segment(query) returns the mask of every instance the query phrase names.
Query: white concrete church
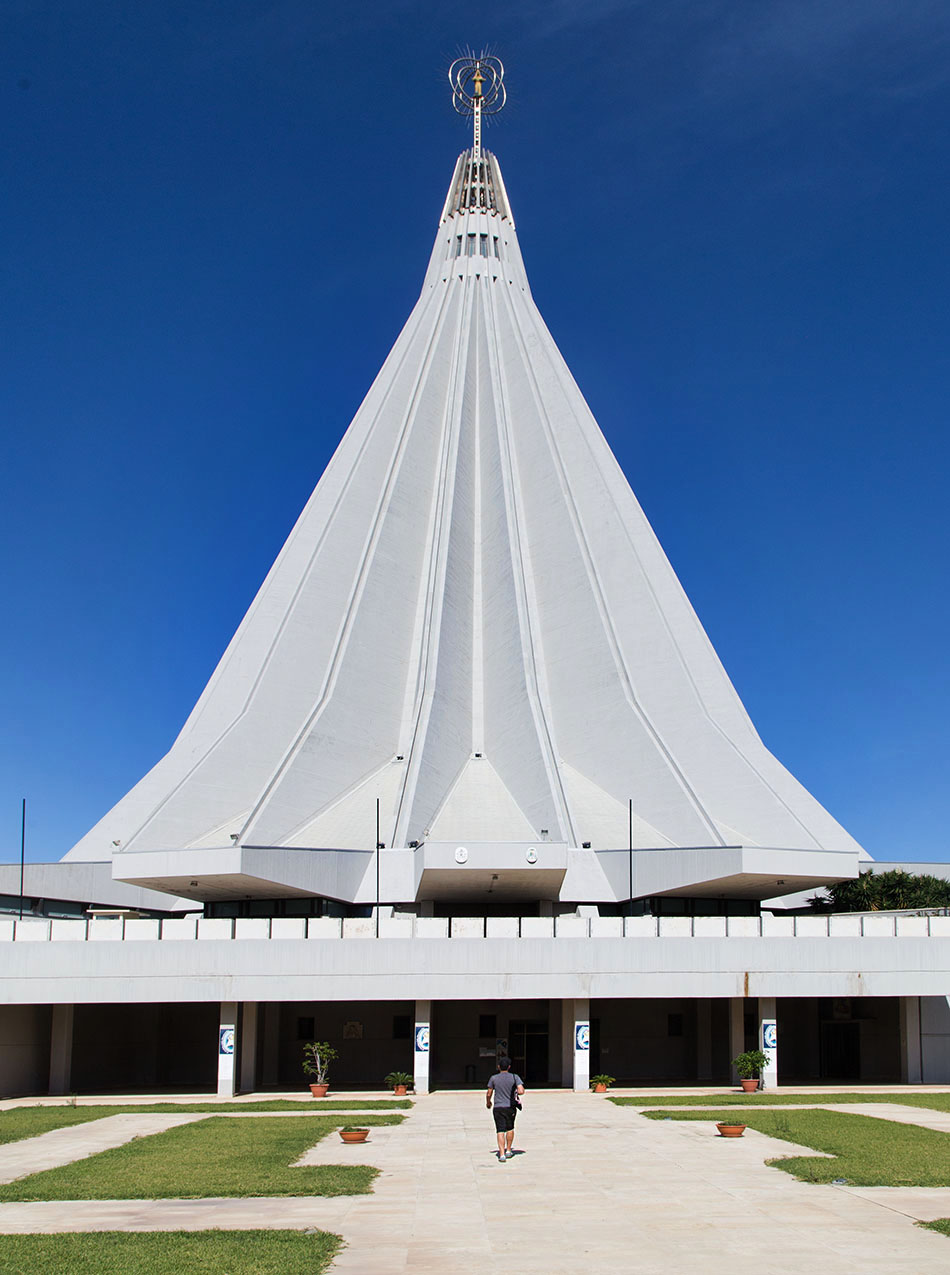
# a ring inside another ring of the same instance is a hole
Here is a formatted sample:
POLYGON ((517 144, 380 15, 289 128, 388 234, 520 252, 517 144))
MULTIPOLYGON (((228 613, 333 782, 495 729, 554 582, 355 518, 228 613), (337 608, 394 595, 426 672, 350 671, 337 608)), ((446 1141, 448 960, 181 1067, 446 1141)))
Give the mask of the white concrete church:
POLYGON ((764 1041, 775 1081, 950 1081, 950 915, 794 915, 782 900, 856 875, 866 852, 765 748, 533 302, 499 163, 480 143, 479 84, 473 91, 476 141, 456 162, 418 303, 171 751, 58 863, 28 865, 22 920, 11 868, 1 870, 0 1094, 300 1087, 301 1042, 327 1038, 340 1050, 334 1085, 373 1086, 393 1067, 415 1072, 416 1087, 482 1085, 504 1049, 528 1084, 582 1087, 600 1070, 632 1084, 728 1081, 733 1054, 764 1041))

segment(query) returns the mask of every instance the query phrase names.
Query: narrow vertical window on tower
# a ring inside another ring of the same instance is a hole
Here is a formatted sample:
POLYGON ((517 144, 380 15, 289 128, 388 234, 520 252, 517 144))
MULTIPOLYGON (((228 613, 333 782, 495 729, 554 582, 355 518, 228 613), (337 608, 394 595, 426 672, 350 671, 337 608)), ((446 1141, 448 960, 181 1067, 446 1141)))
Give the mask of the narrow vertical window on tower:
POLYGON ((467 235, 466 254, 469 258, 475 256, 475 244, 476 236, 473 232, 467 235))
POLYGON ((487 258, 489 254, 488 251, 488 238, 487 234, 481 234, 479 237, 479 250, 480 256, 487 258))

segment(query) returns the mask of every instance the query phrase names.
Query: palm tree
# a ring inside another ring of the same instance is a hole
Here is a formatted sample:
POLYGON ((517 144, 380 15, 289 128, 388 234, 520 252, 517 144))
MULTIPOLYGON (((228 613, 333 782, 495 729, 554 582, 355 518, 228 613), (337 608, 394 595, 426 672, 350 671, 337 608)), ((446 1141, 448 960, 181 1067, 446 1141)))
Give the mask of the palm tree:
POLYGON ((927 874, 915 874, 899 869, 876 873, 869 869, 861 873, 857 879, 843 881, 827 887, 827 896, 812 896, 808 901, 813 910, 825 912, 844 912, 890 910, 921 908, 950 907, 950 881, 927 874))

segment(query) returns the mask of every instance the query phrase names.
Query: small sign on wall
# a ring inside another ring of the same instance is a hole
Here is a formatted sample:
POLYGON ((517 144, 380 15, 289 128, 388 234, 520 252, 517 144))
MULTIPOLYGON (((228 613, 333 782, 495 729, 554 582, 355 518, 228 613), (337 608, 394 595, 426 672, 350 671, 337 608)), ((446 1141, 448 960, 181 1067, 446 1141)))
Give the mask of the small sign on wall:
POLYGON ((352 1020, 343 1023, 343 1040, 359 1040, 363 1039, 363 1025, 361 1021, 352 1020))
POLYGON ((762 1020, 761 1029, 761 1047, 766 1055, 767 1060, 763 1075, 763 1086, 765 1082, 765 1074, 773 1079, 777 1068, 777 1022, 773 1019, 762 1020))

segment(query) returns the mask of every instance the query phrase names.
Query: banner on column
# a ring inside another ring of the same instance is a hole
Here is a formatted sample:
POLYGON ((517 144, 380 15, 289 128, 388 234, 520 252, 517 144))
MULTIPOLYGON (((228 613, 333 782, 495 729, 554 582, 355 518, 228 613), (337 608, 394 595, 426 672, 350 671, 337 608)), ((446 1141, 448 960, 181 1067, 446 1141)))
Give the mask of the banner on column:
POLYGON ((225 1056, 234 1055, 235 1037, 235 1028, 230 1026, 220 1028, 219 1035, 219 1054, 225 1056))
POLYGON ((777 1024, 775 1019, 763 1019, 761 1025, 761 1047, 767 1058, 765 1071, 774 1071, 776 1066, 777 1042, 777 1024))
POLYGON ((590 1027, 589 1022, 579 1022, 575 1024, 575 1050, 581 1052, 589 1052, 590 1046, 590 1027))
POLYGON ((419 1024, 415 1030, 415 1051, 421 1053, 428 1053, 430 1044, 430 1030, 428 1024, 419 1024))

